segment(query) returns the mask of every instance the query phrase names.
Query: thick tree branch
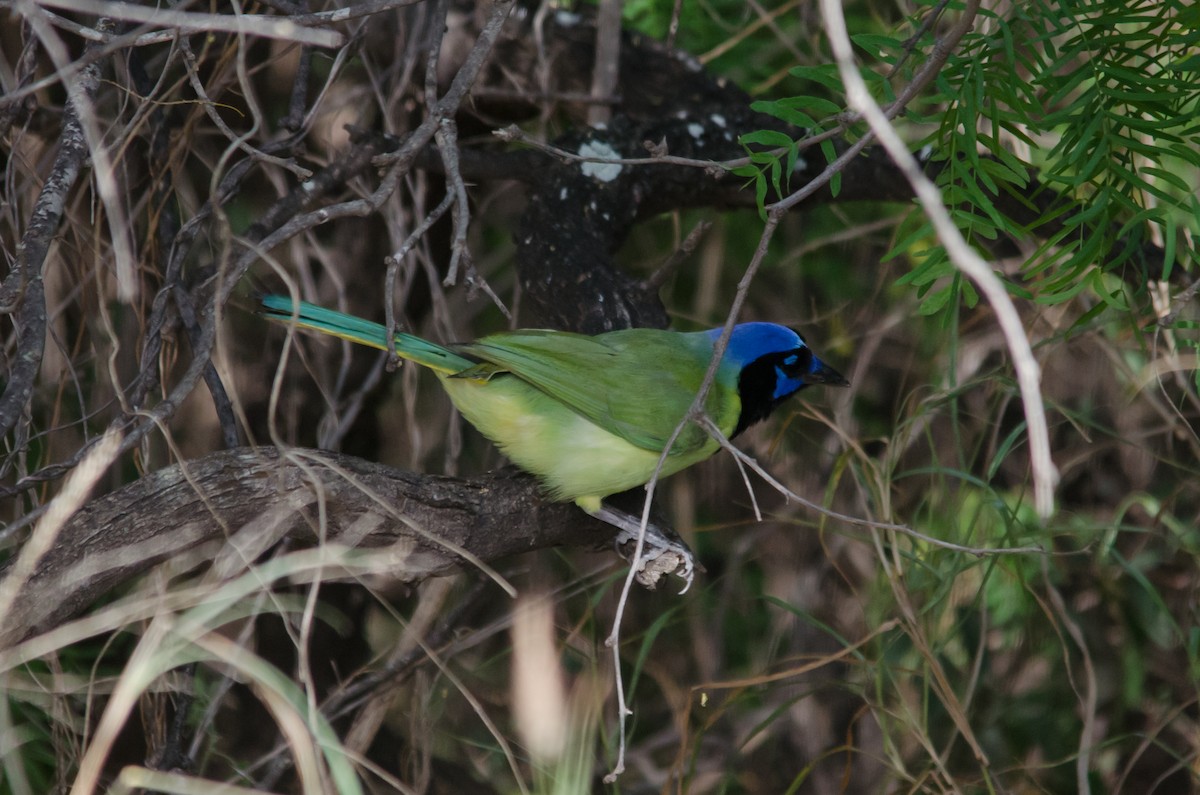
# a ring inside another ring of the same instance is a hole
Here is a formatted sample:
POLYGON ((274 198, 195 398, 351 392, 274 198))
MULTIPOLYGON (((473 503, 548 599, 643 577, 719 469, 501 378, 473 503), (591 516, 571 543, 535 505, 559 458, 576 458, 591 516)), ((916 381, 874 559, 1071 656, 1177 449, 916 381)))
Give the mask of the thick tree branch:
POLYGON ((55 546, 42 560, 4 620, 0 649, 80 614, 108 592, 144 574, 159 563, 204 548, 209 562, 222 550, 239 549, 252 562, 285 538, 297 545, 314 545, 319 541, 389 549, 396 559, 395 577, 411 581, 442 575, 466 564, 456 547, 485 562, 552 546, 597 547, 612 538, 612 528, 587 516, 573 505, 542 501, 533 478, 513 472, 468 479, 412 474, 337 453, 298 450, 282 453, 274 448, 236 448, 156 471, 83 507, 63 529, 55 546), (322 500, 327 527, 318 527, 318 500, 322 500))

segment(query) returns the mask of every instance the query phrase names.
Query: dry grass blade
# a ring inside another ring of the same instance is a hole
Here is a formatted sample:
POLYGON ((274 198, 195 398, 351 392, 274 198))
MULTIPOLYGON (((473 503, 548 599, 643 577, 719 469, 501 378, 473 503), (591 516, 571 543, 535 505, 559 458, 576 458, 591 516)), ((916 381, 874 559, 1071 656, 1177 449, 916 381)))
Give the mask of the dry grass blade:
POLYGON ((5 625, 12 617, 12 606, 41 561, 53 547, 66 523, 82 506, 99 480, 113 463, 119 452, 121 433, 111 429, 89 452, 66 480, 61 491, 52 501, 22 548, 15 562, 0 581, 0 634, 7 629, 5 625))

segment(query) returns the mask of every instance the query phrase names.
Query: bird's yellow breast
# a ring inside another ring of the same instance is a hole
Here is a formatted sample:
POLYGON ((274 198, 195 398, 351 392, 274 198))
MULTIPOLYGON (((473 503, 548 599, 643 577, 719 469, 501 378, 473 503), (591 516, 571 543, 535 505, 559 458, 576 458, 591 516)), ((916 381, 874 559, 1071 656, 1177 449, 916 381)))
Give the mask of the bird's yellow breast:
MULTIPOLYGON (((517 378, 501 375, 486 381, 439 376, 443 386, 454 404, 467 420, 492 441, 519 467, 538 476, 553 499, 562 501, 603 497, 644 484, 652 477, 662 452, 641 448, 600 427, 556 400, 517 378)), ((686 454, 669 456, 660 474, 665 477, 711 456, 719 446, 711 440, 702 447, 686 454)))

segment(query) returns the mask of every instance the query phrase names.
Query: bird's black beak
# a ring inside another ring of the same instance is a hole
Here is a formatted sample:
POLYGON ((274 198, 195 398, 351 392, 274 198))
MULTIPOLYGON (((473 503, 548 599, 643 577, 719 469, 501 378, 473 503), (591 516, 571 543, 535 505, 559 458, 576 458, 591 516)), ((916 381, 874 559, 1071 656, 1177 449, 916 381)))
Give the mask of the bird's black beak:
POLYGON ((848 380, 835 370, 823 362, 818 360, 816 363, 816 368, 804 377, 805 384, 822 384, 830 386, 847 387, 850 385, 848 380))

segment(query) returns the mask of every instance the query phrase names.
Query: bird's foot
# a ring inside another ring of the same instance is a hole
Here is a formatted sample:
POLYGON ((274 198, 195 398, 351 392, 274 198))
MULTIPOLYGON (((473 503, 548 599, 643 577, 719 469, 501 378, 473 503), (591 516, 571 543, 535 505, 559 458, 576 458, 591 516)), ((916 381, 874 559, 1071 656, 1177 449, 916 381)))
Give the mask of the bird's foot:
MULTIPOLYGON (((680 593, 684 593, 691 587, 697 565, 692 552, 672 531, 667 531, 651 522, 646 527, 641 557, 632 563, 638 567, 634 578, 646 588, 654 590, 663 578, 673 573, 684 579, 685 584, 680 593)), ((608 506, 603 506, 592 515, 617 528, 619 532, 614 541, 619 553, 628 560, 633 554, 642 528, 640 518, 608 506)))

